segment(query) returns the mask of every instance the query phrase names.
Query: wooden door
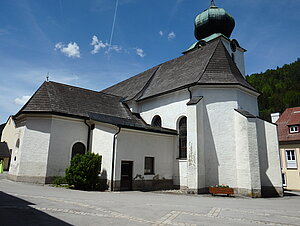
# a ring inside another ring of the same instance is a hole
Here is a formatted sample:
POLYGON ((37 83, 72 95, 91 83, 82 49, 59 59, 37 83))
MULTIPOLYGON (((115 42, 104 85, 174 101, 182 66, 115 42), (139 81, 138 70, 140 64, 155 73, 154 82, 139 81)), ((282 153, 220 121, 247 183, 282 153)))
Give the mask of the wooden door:
POLYGON ((125 191, 126 190, 132 190, 132 183, 133 177, 132 179, 133 167, 133 162, 131 161, 121 161, 121 190, 125 191))

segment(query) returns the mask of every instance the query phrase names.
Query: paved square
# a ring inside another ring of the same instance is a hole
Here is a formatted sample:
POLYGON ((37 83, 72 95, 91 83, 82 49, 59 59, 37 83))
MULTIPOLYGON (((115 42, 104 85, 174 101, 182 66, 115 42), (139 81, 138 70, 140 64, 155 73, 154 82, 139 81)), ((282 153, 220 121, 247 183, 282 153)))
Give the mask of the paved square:
POLYGON ((292 193, 288 196, 281 198, 255 199, 231 197, 212 197, 208 195, 186 195, 149 192, 88 192, 38 185, 13 182, 5 179, 1 175, 0 180, 0 225, 300 225, 300 193, 292 193))

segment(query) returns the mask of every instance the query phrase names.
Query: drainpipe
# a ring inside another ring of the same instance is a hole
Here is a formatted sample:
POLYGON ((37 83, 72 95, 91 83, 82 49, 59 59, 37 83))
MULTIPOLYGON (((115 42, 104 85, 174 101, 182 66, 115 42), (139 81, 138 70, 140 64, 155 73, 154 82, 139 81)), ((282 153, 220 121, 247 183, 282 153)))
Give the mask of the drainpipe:
POLYGON ((192 90, 191 92, 190 87, 188 87, 189 94, 190 96, 190 101, 192 98, 192 90))
POLYGON ((84 121, 85 125, 87 125, 88 129, 87 144, 87 152, 89 152, 90 146, 90 140, 91 126, 88 124, 86 118, 84 121))
POLYGON ((114 177, 114 172, 115 162, 115 158, 116 144, 115 146, 116 142, 117 136, 121 131, 121 127, 118 126, 118 131, 114 134, 113 143, 112 161, 111 177, 111 189, 109 190, 113 191, 114 187, 113 185, 114 177))

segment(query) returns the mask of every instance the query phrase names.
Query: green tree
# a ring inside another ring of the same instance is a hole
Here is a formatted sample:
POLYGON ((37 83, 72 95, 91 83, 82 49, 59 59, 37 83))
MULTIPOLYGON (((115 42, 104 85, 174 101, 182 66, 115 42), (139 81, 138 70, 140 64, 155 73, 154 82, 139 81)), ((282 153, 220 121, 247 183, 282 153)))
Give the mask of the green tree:
POLYGON ((255 88, 262 94, 258 97, 258 102, 260 113, 260 117, 266 120, 270 120, 270 114, 277 112, 283 112, 287 108, 300 106, 300 60, 298 57, 297 61, 290 64, 286 64, 282 67, 278 67, 274 70, 269 69, 263 73, 259 73, 246 76, 246 80, 255 88))

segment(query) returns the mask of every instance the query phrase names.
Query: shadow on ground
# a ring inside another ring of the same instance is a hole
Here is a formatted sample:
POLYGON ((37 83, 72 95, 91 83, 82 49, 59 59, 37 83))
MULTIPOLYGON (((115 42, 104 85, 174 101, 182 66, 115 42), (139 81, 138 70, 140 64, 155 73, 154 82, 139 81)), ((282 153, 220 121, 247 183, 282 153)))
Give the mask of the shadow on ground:
POLYGON ((45 213, 30 207, 30 205, 36 205, 33 203, 31 203, 19 198, 12 196, 0 191, 0 225, 8 225, 12 226, 17 225, 56 225, 67 226, 71 225, 67 223, 49 215, 45 213))

